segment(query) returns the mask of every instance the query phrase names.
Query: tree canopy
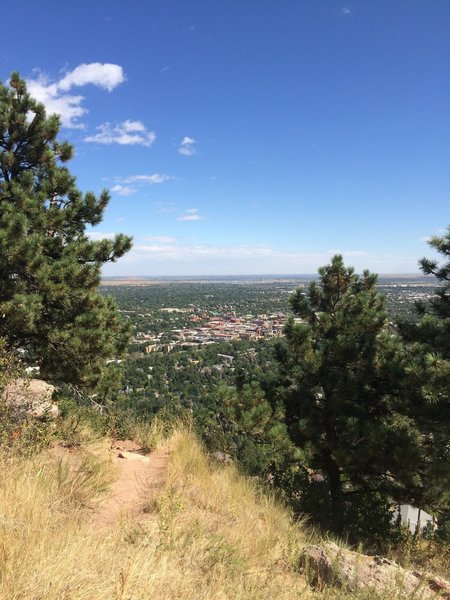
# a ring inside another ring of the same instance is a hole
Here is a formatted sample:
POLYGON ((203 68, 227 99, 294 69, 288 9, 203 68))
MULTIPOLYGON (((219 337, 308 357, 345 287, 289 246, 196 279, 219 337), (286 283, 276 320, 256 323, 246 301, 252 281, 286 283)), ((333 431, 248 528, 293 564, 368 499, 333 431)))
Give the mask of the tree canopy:
POLYGON ((399 327, 403 338, 408 344, 410 356, 409 368, 410 388, 410 398, 415 400, 416 408, 416 417, 422 424, 429 448, 429 457, 426 475, 428 479, 433 478, 435 485, 423 490, 424 502, 438 504, 440 511, 447 514, 447 519, 450 523, 450 493, 449 489, 450 473, 450 424, 448 418, 450 410, 450 232, 450 226, 443 236, 433 236, 428 243, 439 254, 437 259, 422 258, 419 262, 421 270, 428 275, 434 275, 438 283, 435 293, 428 301, 416 303, 417 321, 400 320, 399 327))
POLYGON ((429 438, 430 418, 422 398, 410 395, 411 386, 408 374, 409 356, 399 337, 388 329, 383 297, 376 290, 376 276, 365 271, 361 277, 344 265, 342 257, 337 254, 330 264, 319 269, 319 281, 310 283, 306 291, 299 289, 290 297, 295 319, 291 319, 285 329, 287 348, 280 356, 286 420, 292 440, 306 451, 312 471, 323 477, 328 490, 330 506, 327 526, 340 534, 350 527, 355 517, 355 507, 373 494, 380 494, 381 499, 415 503, 428 493, 427 502, 431 504, 434 481, 430 467, 439 463, 434 440, 429 438))
POLYGON ((104 376, 106 359, 114 356, 124 348, 129 334, 112 299, 97 293, 102 264, 116 260, 131 248, 131 239, 120 234, 113 240, 93 241, 85 228, 100 223, 110 197, 105 190, 98 197, 89 192, 84 194, 77 188, 75 178, 65 166, 73 154, 72 145, 58 140, 60 121, 57 115, 47 116, 43 105, 30 98, 25 82, 14 73, 8 86, 0 84, 0 334, 6 339, 9 347, 25 349, 30 360, 39 365, 43 376, 56 381, 67 382, 92 389, 99 384, 104 376))

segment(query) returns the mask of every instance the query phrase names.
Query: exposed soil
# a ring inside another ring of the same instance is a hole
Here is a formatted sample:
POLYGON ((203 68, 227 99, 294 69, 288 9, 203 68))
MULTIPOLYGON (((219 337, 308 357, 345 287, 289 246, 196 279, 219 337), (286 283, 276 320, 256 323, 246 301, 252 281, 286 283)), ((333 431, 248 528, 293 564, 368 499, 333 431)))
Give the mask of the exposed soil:
POLYGON ((129 440, 114 442, 111 451, 111 459, 118 469, 120 475, 111 487, 109 496, 93 518, 92 525, 96 529, 106 527, 124 518, 140 516, 142 518, 152 518, 152 503, 163 483, 168 461, 168 452, 163 449, 157 450, 147 454, 141 451, 135 443, 129 440))

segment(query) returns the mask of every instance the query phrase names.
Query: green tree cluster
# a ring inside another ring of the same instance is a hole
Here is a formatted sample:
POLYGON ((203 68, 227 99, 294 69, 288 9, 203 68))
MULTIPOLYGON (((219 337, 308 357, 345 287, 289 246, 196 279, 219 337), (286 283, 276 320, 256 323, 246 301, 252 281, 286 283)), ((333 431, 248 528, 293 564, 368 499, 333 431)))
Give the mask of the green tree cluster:
POLYGON ((419 262, 420 268, 425 274, 435 276, 439 285, 434 294, 428 301, 415 303, 419 319, 416 323, 405 320, 399 322, 400 331, 410 350, 411 356, 409 375, 411 382, 411 397, 419 406, 415 416, 420 423, 429 444, 429 453, 423 477, 428 481, 433 481, 434 485, 424 488, 421 500, 423 505, 438 506, 440 515, 440 533, 450 542, 450 367, 450 226, 443 236, 433 236, 429 242, 438 257, 433 259, 422 258, 419 262))
POLYGON ((128 338, 128 328, 123 324, 113 299, 97 293, 102 265, 120 258, 131 246, 131 239, 120 234, 113 240, 92 241, 85 228, 99 224, 109 200, 108 192, 102 192, 98 198, 92 193, 81 194, 74 178, 65 165, 71 159, 73 152, 71 145, 57 140, 60 124, 57 115, 47 116, 43 105, 30 98, 25 82, 14 73, 8 86, 0 85, 0 334, 10 347, 24 349, 30 361, 40 366, 42 376, 54 381, 71 383, 89 390, 104 388, 107 380, 106 360, 123 350, 128 338))
MULTIPOLYGON (((428 395, 417 391, 414 361, 418 354, 388 327, 383 297, 376 290, 376 276, 366 271, 360 277, 344 264, 340 255, 319 270, 319 280, 311 283, 306 291, 298 290, 290 299, 295 318, 291 318, 285 332, 286 345, 279 354, 282 396, 285 407, 285 417, 292 440, 307 453, 309 467, 315 476, 311 478, 312 485, 322 478, 321 487, 325 492, 323 523, 337 534, 362 529, 357 516, 364 520, 378 513, 376 519, 386 513, 389 502, 410 503, 420 507, 437 510, 446 504, 443 487, 448 486, 450 470, 443 429, 439 415, 443 403, 430 404, 428 395), (374 498, 379 498, 378 510, 373 503, 374 498)), ((440 332, 441 323, 435 323, 436 330, 440 332)))

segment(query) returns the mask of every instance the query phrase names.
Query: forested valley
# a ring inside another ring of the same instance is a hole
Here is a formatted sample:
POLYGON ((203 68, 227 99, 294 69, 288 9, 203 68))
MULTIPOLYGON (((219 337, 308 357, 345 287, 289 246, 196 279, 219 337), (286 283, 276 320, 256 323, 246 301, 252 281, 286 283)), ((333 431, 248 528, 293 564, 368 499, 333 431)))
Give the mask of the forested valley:
MULTIPOLYGON (((308 403, 300 410, 297 383, 291 376, 300 366, 291 353, 298 343, 291 332, 309 322, 307 313, 295 314, 296 298, 304 302, 311 290, 325 287, 323 278, 258 278, 143 280, 134 282, 115 280, 103 281, 102 294, 113 294, 122 315, 131 325, 133 331, 126 355, 115 367, 122 372, 121 399, 112 410, 146 420, 158 415, 169 421, 181 418, 192 420, 198 434, 211 452, 225 460, 236 461, 246 473, 271 482, 299 514, 306 512, 323 527, 347 535, 354 541, 364 539, 375 547, 398 538, 401 532, 392 520, 393 494, 397 493, 397 502, 434 502, 438 497, 442 508, 448 500, 436 488, 445 488, 441 481, 433 491, 422 464, 421 480, 413 475, 413 469, 398 465, 401 481, 393 485, 379 480, 387 476, 393 460, 392 449, 398 443, 418 461, 428 452, 412 441, 419 431, 403 420, 412 416, 401 395, 406 393, 406 374, 404 350, 389 348, 389 360, 398 370, 376 374, 387 379, 400 398, 387 410, 385 398, 388 389, 371 389, 369 370, 364 371, 361 383, 345 381, 340 394, 346 396, 345 386, 360 386, 360 397, 339 409, 349 412, 334 434, 341 438, 332 452, 349 453, 338 470, 355 470, 355 474, 342 476, 341 505, 333 508, 328 484, 330 475, 319 457, 323 450, 314 450, 311 435, 327 438, 322 417, 315 415, 303 434, 296 429, 309 412, 308 403), (355 404, 367 402, 365 395, 373 402, 380 396, 378 408, 393 420, 389 427, 383 420, 370 422, 370 430, 358 432, 366 447, 347 433, 357 417, 364 421, 371 413, 372 407, 357 408, 355 404), (371 451, 366 450, 372 436, 385 435, 385 460, 377 439, 371 451), (396 441, 392 440, 402 419, 404 430, 396 441), (365 454, 357 471, 355 455, 365 454), (286 398, 286 390, 295 388, 293 399, 286 398), (342 523, 338 526, 337 514, 342 515, 342 523), (370 470, 381 470, 372 476, 370 470)), ((436 278, 425 276, 412 278, 379 278, 371 292, 379 305, 370 307, 377 322, 375 334, 399 341, 398 328, 419 327, 420 315, 416 306, 425 306, 434 296, 436 278)), ((348 342, 358 348, 354 335, 368 336, 374 323, 362 322, 359 335, 355 319, 346 324, 341 321, 339 335, 350 335, 348 342)), ((335 354, 321 368, 329 371, 341 364, 338 377, 343 379, 349 364, 348 347, 339 347, 342 357, 335 354)), ((317 403, 324 385, 318 377, 302 394, 316 394, 308 402, 317 403)), ((353 370, 360 369, 362 348, 351 357, 353 370)), ((448 460, 445 448, 434 449, 436 462, 448 460)), ((442 515, 439 536, 446 537, 446 519, 442 515)), ((439 422, 444 407, 438 404, 433 409, 439 422)), ((449 476, 436 465, 436 476, 449 476)), ((377 343, 374 337, 364 341, 373 345, 377 343)), ((370 361, 364 369, 376 369, 370 361)), ((303 365, 312 373, 313 366, 303 365)))

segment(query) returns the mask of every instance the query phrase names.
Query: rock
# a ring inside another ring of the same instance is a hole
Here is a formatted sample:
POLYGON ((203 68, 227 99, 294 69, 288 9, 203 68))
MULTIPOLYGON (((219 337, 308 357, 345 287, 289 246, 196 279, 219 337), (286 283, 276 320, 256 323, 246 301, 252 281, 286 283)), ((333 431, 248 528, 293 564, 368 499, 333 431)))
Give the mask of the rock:
POLYGON ((150 458, 147 456, 137 453, 121 450, 117 455, 118 458, 132 460, 132 461, 149 462, 150 458))
POLYGON ((224 452, 219 451, 215 451, 211 455, 215 460, 224 464, 230 464, 233 462, 232 457, 228 454, 224 452))
POLYGON ((342 548, 331 542, 327 542, 323 546, 311 545, 305 548, 300 558, 300 563, 307 575, 312 585, 317 588, 327 585, 343 588, 352 592, 370 589, 376 593, 391 592, 391 597, 416 598, 421 600, 445 598, 450 600, 450 583, 432 574, 406 570, 394 562, 379 556, 370 556, 342 548))
POLYGON ((116 450, 123 451, 123 450, 131 452, 138 452, 142 451, 142 446, 131 440, 114 440, 112 444, 116 450))
POLYGON ((310 545, 305 548, 300 558, 300 563, 304 570, 306 571, 308 579, 313 587, 317 588, 321 588, 323 584, 332 585, 339 583, 337 579, 334 567, 330 559, 325 550, 322 546, 314 545, 310 545))
POLYGON ((30 379, 20 378, 6 385, 2 395, 2 399, 16 418, 23 418, 29 416, 37 418, 48 416, 54 419, 59 416, 59 410, 56 404, 51 401, 55 388, 54 386, 38 379, 30 379))
POLYGON ((442 578, 433 574, 427 573, 421 576, 424 576, 427 582, 429 588, 433 591, 439 596, 446 599, 450 600, 450 582, 445 580, 442 578))

